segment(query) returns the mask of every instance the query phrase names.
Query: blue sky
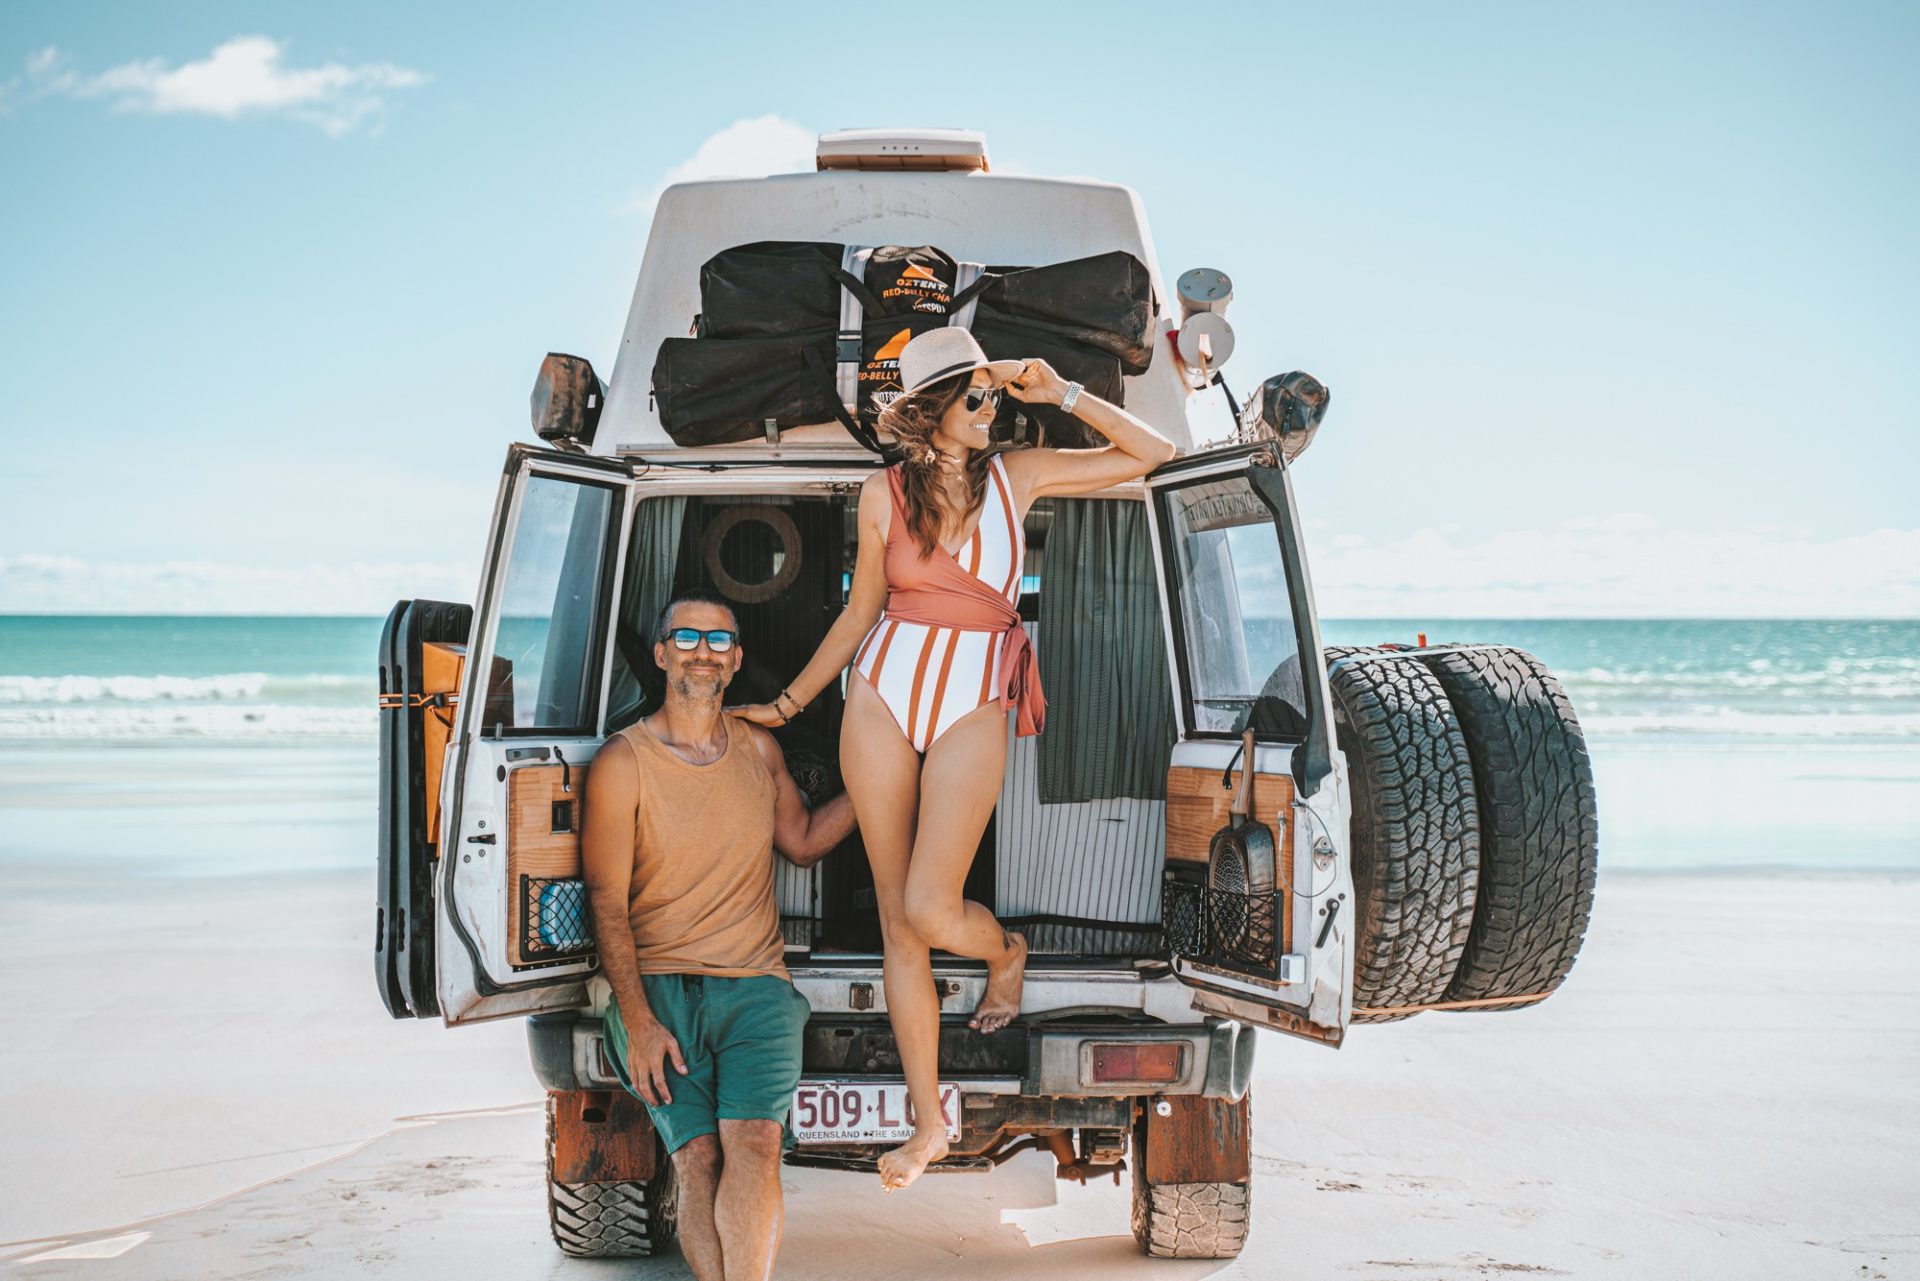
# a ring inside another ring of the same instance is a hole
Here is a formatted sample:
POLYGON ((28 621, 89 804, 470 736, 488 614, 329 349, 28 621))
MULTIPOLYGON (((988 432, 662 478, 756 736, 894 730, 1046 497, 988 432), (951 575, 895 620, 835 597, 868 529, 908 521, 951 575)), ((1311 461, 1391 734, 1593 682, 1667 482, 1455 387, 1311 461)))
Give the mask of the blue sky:
POLYGON ((525 398, 540 354, 568 349, 609 370, 647 231, 647 199, 669 176, 716 163, 783 165, 809 132, 874 123, 961 125, 986 132, 998 168, 1124 181, 1142 194, 1165 270, 1217 265, 1236 278, 1237 385, 1298 366, 1335 389, 1329 423, 1297 475, 1323 607, 1329 614, 1920 614, 1920 433, 1912 390, 1920 343, 1919 7, 1843 6, 1215 5, 1175 24, 1166 5, 889 7, 890 23, 858 32, 778 6, 575 6, 542 14, 491 6, 60 5, 10 2, 0 20, 0 610, 382 611, 397 595, 469 596, 501 454, 526 433, 525 398))

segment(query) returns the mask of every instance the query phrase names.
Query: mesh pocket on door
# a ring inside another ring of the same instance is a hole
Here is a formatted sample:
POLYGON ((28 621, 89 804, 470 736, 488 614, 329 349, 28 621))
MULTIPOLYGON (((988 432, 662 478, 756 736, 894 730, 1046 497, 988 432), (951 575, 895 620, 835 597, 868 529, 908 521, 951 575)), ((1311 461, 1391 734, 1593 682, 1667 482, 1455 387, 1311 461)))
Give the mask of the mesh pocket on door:
POLYGON ((592 926, 585 882, 577 878, 556 879, 522 876, 519 899, 522 916, 521 944, 522 960, 530 962, 568 959, 593 952, 592 926))

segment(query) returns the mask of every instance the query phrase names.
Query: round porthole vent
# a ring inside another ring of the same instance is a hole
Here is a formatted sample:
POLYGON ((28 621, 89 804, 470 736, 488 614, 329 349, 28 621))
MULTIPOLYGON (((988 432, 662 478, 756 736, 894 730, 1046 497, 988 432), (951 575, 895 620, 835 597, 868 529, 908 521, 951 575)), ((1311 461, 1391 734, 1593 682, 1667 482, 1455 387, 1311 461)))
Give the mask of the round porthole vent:
POLYGON ((785 509, 768 505, 744 505, 730 508, 708 523, 703 540, 704 563, 709 578, 725 598, 745 604, 759 604, 773 599, 793 583, 802 565, 802 547, 798 527, 785 509))

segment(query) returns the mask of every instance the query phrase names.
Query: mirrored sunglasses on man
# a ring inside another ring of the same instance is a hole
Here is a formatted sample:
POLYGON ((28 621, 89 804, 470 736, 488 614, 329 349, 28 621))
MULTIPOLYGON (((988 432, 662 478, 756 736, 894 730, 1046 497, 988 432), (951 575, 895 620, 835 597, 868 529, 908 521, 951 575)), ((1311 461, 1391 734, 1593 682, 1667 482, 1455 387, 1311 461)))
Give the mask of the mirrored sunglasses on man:
POLYGON ((726 653, 733 648, 738 634, 730 630, 712 630, 708 631, 687 627, 671 629, 666 635, 677 650, 691 651, 697 648, 703 637, 712 653, 726 653))

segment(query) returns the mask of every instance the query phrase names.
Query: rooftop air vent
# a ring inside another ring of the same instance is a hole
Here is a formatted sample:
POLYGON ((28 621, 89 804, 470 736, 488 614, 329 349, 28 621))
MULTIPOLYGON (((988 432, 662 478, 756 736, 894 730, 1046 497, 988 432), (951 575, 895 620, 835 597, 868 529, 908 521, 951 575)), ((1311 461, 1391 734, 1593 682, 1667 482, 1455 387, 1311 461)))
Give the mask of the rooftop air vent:
POLYGON ((986 171, 990 168, 984 135, 974 131, 943 129, 854 129, 821 134, 817 143, 816 160, 818 170, 901 171, 986 171))

